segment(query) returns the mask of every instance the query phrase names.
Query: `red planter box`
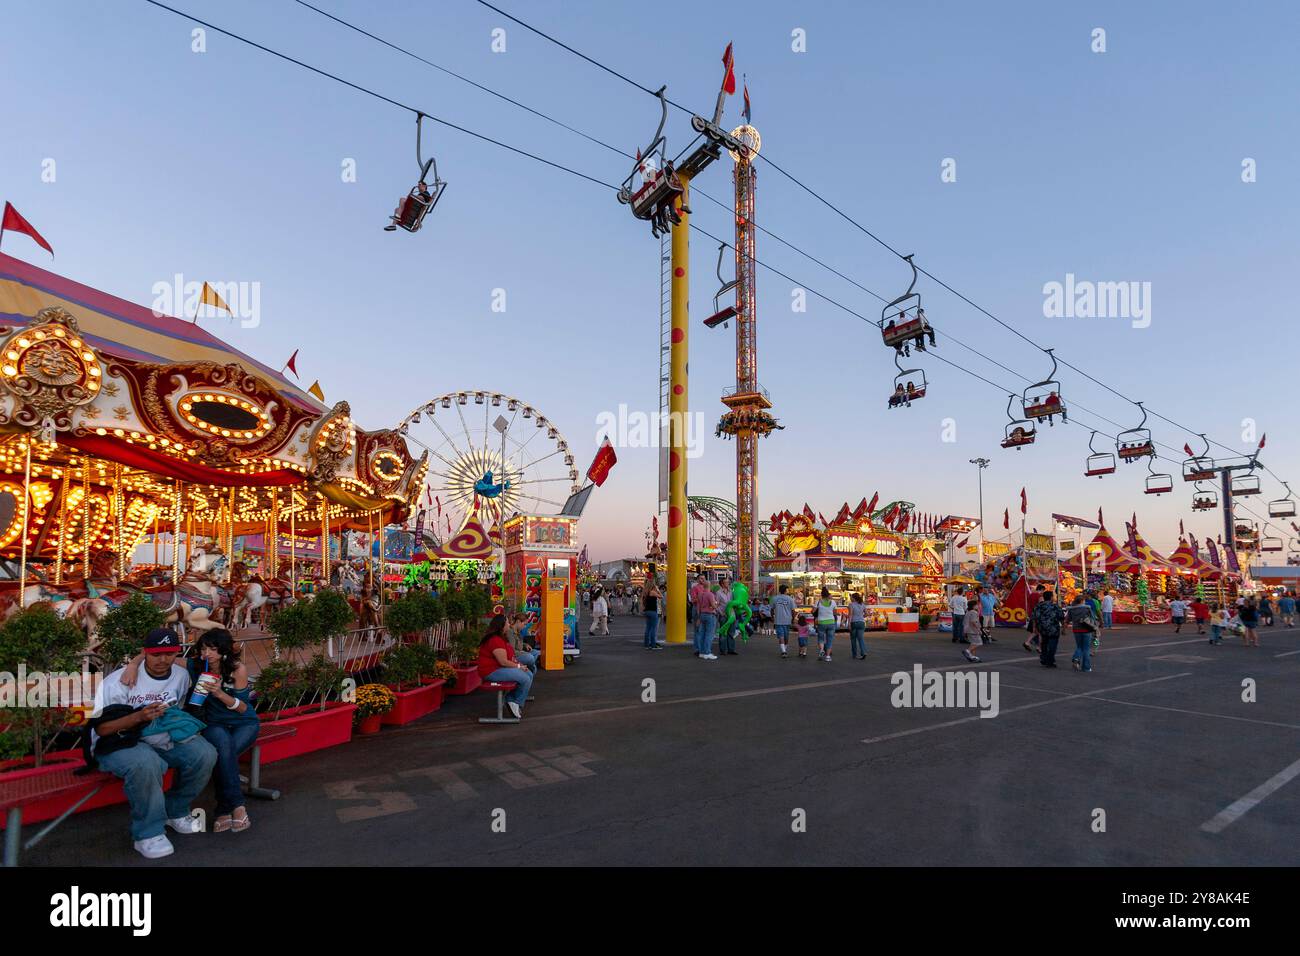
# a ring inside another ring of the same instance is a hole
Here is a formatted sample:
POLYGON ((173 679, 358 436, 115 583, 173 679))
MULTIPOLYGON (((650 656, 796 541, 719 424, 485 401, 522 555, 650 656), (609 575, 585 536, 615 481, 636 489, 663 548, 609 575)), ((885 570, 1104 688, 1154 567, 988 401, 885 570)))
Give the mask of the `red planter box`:
POLYGON ((437 680, 409 690, 400 691, 394 690, 397 700, 393 709, 383 715, 382 724, 386 726, 399 726, 409 723, 438 710, 442 706, 445 681, 437 680))
POLYGON ((269 743, 262 748, 261 757, 262 765, 349 742, 352 736, 352 724, 355 704, 330 701, 322 711, 317 703, 288 709, 263 716, 263 724, 280 726, 289 725, 298 727, 295 735, 269 743))
MULTIPOLYGON (((0 762, 0 780, 8 781, 54 774, 85 765, 81 750, 55 751, 45 756, 43 765, 39 768, 31 766, 32 757, 0 762)), ((54 819, 64 812, 84 793, 73 797, 62 796, 27 805, 23 811, 23 827, 54 819)), ((79 808, 77 813, 126 803, 122 780, 115 779, 79 808)), ((169 769, 164 776, 163 789, 168 789, 173 781, 174 773, 169 769)), ((7 819, 0 817, 0 831, 6 827, 7 819)))
POLYGON ((465 666, 453 665, 457 678, 454 685, 446 690, 447 694, 464 696, 478 689, 482 682, 476 665, 465 666))

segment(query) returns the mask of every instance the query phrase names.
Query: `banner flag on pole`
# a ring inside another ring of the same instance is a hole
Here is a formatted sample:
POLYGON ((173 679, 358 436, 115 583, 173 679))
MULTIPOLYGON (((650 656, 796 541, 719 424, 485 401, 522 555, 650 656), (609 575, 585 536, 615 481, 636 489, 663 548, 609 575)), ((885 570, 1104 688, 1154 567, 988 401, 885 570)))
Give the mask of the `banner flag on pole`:
POLYGON ((6 229, 27 235, 52 255, 54 255, 51 245, 44 238, 7 200, 4 206, 3 216, 0 220, 0 240, 2 240, 3 233, 6 229))

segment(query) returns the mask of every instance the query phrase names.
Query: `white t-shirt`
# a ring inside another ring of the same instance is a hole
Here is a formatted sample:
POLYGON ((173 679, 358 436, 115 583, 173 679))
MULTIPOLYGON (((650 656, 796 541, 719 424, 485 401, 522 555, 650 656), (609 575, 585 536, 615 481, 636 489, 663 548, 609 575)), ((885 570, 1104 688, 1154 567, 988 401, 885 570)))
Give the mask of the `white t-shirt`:
POLYGON ((593 605, 592 609, 594 616, 603 616, 608 615, 608 605, 604 595, 597 597, 593 605))
POLYGON ((1187 605, 1181 599, 1177 599, 1170 603, 1171 617, 1185 617, 1187 605))
POLYGON ((950 609, 953 615, 965 615, 968 607, 967 599, 962 594, 956 594, 950 600, 950 609))
MULTIPOLYGON (((186 667, 174 663, 168 676, 161 679, 151 676, 144 665, 140 666, 134 686, 128 688, 121 683, 123 668, 110 673, 102 682, 96 696, 96 710, 114 704, 125 704, 137 709, 152 704, 161 703, 169 705, 184 704, 190 689, 191 679, 186 667)), ((167 733, 144 736, 141 741, 160 750, 169 750, 173 743, 167 733)), ((98 735, 92 729, 92 748, 98 739, 98 735)))
POLYGON ((1114 606, 1114 598, 1110 594, 1103 597, 1101 604, 1103 613, 1112 613, 1114 606))

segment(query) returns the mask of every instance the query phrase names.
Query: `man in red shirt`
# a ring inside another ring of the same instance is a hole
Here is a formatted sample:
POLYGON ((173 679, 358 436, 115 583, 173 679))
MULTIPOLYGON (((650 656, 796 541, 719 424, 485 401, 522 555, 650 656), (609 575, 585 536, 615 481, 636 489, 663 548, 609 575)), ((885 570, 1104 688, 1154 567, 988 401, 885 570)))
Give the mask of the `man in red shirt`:
POLYGON ((515 718, 521 718, 523 705, 527 700, 533 679, 533 674, 526 665, 516 660, 513 648, 505 636, 506 622, 505 616, 498 614, 491 620, 480 644, 477 665, 479 674, 485 681, 500 682, 514 682, 517 686, 506 694, 506 703, 515 718))
POLYGON ((717 613, 719 606, 718 599, 708 585, 707 578, 701 573, 690 593, 690 600, 694 604, 696 615, 694 639, 695 645, 695 655, 703 660, 718 660, 717 656, 710 653, 718 622, 717 613))
POLYGON ((1197 634, 1205 634, 1205 627, 1209 623, 1210 616, 1210 608, 1198 597, 1193 600, 1190 606, 1198 629, 1197 634))

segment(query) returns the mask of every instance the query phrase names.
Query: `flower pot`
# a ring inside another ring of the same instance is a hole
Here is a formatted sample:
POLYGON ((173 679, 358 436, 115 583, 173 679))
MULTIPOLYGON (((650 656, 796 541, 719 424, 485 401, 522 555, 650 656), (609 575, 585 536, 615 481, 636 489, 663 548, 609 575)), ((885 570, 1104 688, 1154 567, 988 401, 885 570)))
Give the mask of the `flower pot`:
POLYGON ((279 726, 290 725, 298 727, 295 735, 271 742, 261 749, 261 762, 265 764, 349 742, 352 735, 352 720, 355 704, 331 701, 326 703, 324 711, 315 703, 262 715, 263 724, 279 726))
MULTIPOLYGON (((35 780, 43 776, 54 776, 85 765, 81 750, 54 751, 46 755, 40 768, 34 766, 34 758, 28 757, 0 762, 0 785, 35 780)), ((23 827, 55 819, 85 793, 70 798, 66 796, 54 797, 27 805, 23 813, 23 827)), ((114 780, 106 785, 93 797, 77 809, 76 813, 126 803, 122 780, 114 780)), ((174 772, 169 769, 164 776, 163 789, 168 789, 173 782, 174 772)), ((7 825, 7 814, 0 816, 0 831, 7 825)))
POLYGON ((398 690, 390 684, 397 700, 392 710, 382 716, 382 724, 390 726, 400 726, 411 722, 438 710, 442 706, 445 681, 437 678, 428 683, 411 689, 398 690))
POLYGON ((478 689, 482 682, 476 664, 470 664, 466 665, 454 664, 453 668, 456 672, 456 681, 454 686, 446 690, 448 694, 461 696, 469 694, 478 689))
POLYGON ((919 613, 896 613, 889 615, 887 628, 889 632, 899 632, 910 633, 919 631, 919 613))
POLYGON ((373 735, 378 733, 380 729, 382 720, 385 715, 381 714, 374 714, 369 716, 362 718, 356 723, 356 732, 360 735, 373 735))

